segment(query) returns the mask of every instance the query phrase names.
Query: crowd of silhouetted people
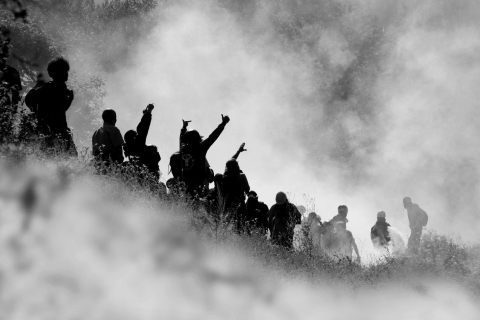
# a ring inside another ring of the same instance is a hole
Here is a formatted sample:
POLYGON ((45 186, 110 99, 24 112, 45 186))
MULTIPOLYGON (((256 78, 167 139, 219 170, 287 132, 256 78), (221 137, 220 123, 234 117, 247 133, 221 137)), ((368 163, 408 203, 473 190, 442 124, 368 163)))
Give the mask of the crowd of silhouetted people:
MULTIPOLYGON (((123 135, 116 126, 117 114, 113 109, 104 110, 102 114, 103 124, 92 136, 92 153, 95 165, 99 174, 105 173, 110 167, 130 167, 129 172, 137 177, 140 182, 147 179, 158 186, 165 196, 171 199, 192 199, 196 210, 204 210, 216 223, 225 223, 231 226, 235 232, 251 234, 255 233, 268 236, 273 244, 289 248, 294 246, 295 227, 300 224, 306 231, 316 253, 352 261, 354 251, 358 260, 360 255, 355 239, 347 227, 348 208, 344 205, 338 206, 338 214, 328 221, 322 222, 321 218, 314 212, 309 213, 307 219, 301 219, 306 213, 305 207, 292 204, 284 192, 277 192, 275 199, 275 204, 270 207, 260 201, 256 192, 251 189, 247 177, 240 167, 238 160, 239 155, 246 150, 243 143, 233 156, 226 160, 223 172, 215 174, 207 159, 208 151, 220 136, 231 119, 227 116, 221 115, 221 122, 207 138, 203 137, 197 130, 188 130, 189 121, 184 121, 180 131, 178 151, 169 157, 169 166, 172 177, 164 184, 159 181, 160 176, 159 165, 161 157, 156 146, 146 144, 147 137, 152 120, 153 104, 149 104, 143 111, 136 130, 129 130, 123 135)), ((67 123, 66 112, 70 107, 74 98, 74 93, 66 85, 70 68, 67 60, 60 57, 49 62, 47 71, 52 80, 47 83, 40 75, 35 87, 29 91, 25 98, 25 103, 35 116, 37 123, 38 134, 44 136, 44 150, 54 150, 58 154, 77 155, 76 147, 67 123)), ((427 213, 408 197, 404 197, 403 202, 404 207, 407 211, 411 232, 407 247, 413 251, 418 248, 423 229, 428 221, 427 213)), ((386 220, 386 212, 380 211, 377 215, 377 221, 370 231, 372 241, 375 246, 381 248, 388 248, 392 241, 390 224, 386 220)))

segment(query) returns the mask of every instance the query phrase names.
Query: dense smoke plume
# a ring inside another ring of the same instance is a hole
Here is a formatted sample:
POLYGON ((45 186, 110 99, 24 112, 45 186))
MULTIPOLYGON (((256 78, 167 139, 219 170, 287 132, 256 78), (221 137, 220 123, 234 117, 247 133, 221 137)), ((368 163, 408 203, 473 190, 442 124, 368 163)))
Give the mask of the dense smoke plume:
POLYGON ((250 252, 245 252, 232 245, 242 241, 233 239, 221 245, 198 239, 189 232, 187 219, 181 213, 160 205, 156 199, 134 192, 114 181, 95 176, 73 174, 53 165, 34 170, 30 167, 15 170, 0 165, 0 242, 2 285, 2 298, 0 302, 0 315, 6 319, 123 319, 316 319, 383 319, 387 316, 392 319, 478 319, 480 311, 476 302, 463 288, 449 282, 406 275, 401 281, 378 281, 375 286, 358 281, 351 283, 340 279, 326 279, 318 275, 318 285, 309 284, 302 276, 282 273, 275 264, 265 265, 249 257, 250 252), (28 230, 23 227, 26 217, 30 219, 28 230))
MULTIPOLYGON (((429 228, 460 235, 466 239, 476 240, 479 227, 478 172, 479 154, 475 139, 480 132, 476 123, 479 75, 478 4, 474 1, 354 1, 219 1, 160 3, 157 10, 158 22, 131 48, 132 54, 111 69, 101 65, 107 85, 106 106, 118 110, 119 126, 122 132, 135 127, 146 103, 157 103, 148 142, 157 145, 162 155, 161 168, 166 181, 168 158, 177 148, 181 119, 192 120, 191 126, 207 136, 220 122, 220 114, 229 114, 233 119, 208 155, 209 161, 216 172, 223 171, 224 164, 242 142, 246 142, 248 151, 240 156, 240 164, 261 199, 272 205, 276 191, 283 190, 294 194, 293 202, 304 203, 302 193, 314 197, 316 210, 323 219, 331 219, 340 203, 350 207, 349 229, 369 247, 368 230, 375 221, 375 213, 383 209, 392 225, 408 235, 408 225, 401 199, 408 195, 430 214, 429 228)), ((71 56, 96 57, 95 49, 71 47, 71 56)), ((118 46, 122 37, 115 37, 114 46, 118 46)))

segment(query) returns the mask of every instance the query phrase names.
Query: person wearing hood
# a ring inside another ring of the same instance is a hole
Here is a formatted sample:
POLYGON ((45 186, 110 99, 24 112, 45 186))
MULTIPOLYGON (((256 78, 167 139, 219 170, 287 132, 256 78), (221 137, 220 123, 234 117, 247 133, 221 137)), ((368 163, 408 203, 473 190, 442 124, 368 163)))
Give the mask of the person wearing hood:
POLYGON ((408 240, 408 248, 411 250, 415 250, 420 244, 422 233, 423 228, 427 225, 428 219, 428 215, 424 210, 420 208, 418 204, 413 203, 410 197, 405 197, 403 200, 404 207, 407 211, 411 232, 410 236, 408 240))
POLYGON ((123 147, 125 155, 133 165, 139 168, 145 166, 148 170, 156 179, 158 181, 160 175, 159 170, 159 166, 158 164, 161 159, 160 155, 156 146, 152 145, 147 146, 146 141, 152 119, 152 111, 154 108, 154 104, 149 104, 144 111, 140 122, 137 127, 137 130, 130 130, 125 133, 124 138, 125 143, 123 147))
POLYGON ((278 192, 275 199, 276 203, 270 209, 268 215, 268 219, 272 242, 290 249, 293 247, 294 228, 296 224, 301 224, 301 215, 295 205, 289 202, 285 193, 283 192, 278 192))
POLYGON ((388 246, 391 240, 388 228, 391 226, 386 221, 386 215, 384 211, 377 212, 377 221, 371 229, 371 239, 374 247, 380 248, 388 246))

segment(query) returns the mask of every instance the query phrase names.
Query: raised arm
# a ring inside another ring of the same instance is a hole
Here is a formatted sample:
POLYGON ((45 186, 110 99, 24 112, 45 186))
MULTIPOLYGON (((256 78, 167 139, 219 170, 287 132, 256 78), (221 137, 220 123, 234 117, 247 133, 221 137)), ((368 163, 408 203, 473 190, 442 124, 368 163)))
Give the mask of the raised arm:
POLYGON ((187 130, 188 124, 192 121, 186 121, 182 119, 183 124, 182 128, 180 132, 179 143, 179 145, 180 149, 183 143, 183 137, 187 130))
POLYGON ((213 144, 216 141, 223 131, 226 125, 230 120, 228 116, 223 116, 223 113, 222 115, 222 122, 209 136, 209 137, 202 142, 202 146, 205 148, 206 152, 213 144))
POLYGON ((154 107, 153 104, 149 104, 143 112, 143 115, 140 122, 137 127, 137 135, 136 139, 141 145, 145 145, 147 137, 151 123, 152 117, 151 111, 152 111, 154 107))
POLYGON ((244 150, 245 144, 246 143, 242 143, 240 147, 237 152, 236 152, 232 158, 237 160, 237 159, 241 152, 247 151, 245 148, 244 150))

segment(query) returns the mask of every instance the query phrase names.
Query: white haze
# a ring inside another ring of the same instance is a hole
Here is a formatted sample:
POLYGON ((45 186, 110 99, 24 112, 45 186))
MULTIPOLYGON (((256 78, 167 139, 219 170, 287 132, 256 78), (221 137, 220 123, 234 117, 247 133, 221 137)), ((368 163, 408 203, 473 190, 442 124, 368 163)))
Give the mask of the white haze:
POLYGON ((271 265, 265 266, 249 258, 237 248, 215 245, 193 237, 181 223, 180 215, 161 208, 155 200, 146 198, 127 190, 119 184, 99 177, 65 174, 59 180, 52 165, 34 170, 30 167, 14 170, 0 165, 0 242, 2 285, 0 304, 0 318, 13 320, 32 319, 103 319, 307 319, 423 319, 478 319, 480 311, 476 302, 461 288, 451 283, 408 277, 401 282, 379 283, 375 288, 362 286, 354 288, 341 281, 320 280, 315 287, 299 279, 291 279, 271 265), (28 231, 23 229, 24 218, 29 214, 32 218, 28 231))
POLYGON ((188 1, 160 5, 158 24, 137 46, 133 61, 114 73, 106 74, 107 90, 106 106, 117 110, 121 132, 135 128, 146 104, 154 102, 156 107, 148 142, 157 145, 162 155, 161 170, 166 181, 169 156, 178 149, 178 135, 183 119, 193 121, 188 129, 198 129, 205 137, 221 122, 221 114, 229 114, 231 121, 207 157, 215 172, 222 172, 225 163, 243 141, 248 150, 239 157, 240 164, 252 187, 268 205, 273 204, 275 193, 282 190, 295 195, 293 202, 304 205, 303 193, 315 198, 315 211, 325 220, 333 216, 339 203, 350 207, 348 227, 366 251, 370 246, 369 229, 375 223, 377 211, 386 210, 388 221, 405 235, 409 234, 407 218, 402 206, 402 197, 409 196, 430 215, 429 228, 445 233, 460 235, 465 239, 478 240, 479 181, 478 166, 480 158, 477 137, 480 133, 477 119, 480 75, 478 25, 480 14, 476 1, 345 1, 245 1, 241 6, 234 1, 208 1, 197 4, 188 1))

